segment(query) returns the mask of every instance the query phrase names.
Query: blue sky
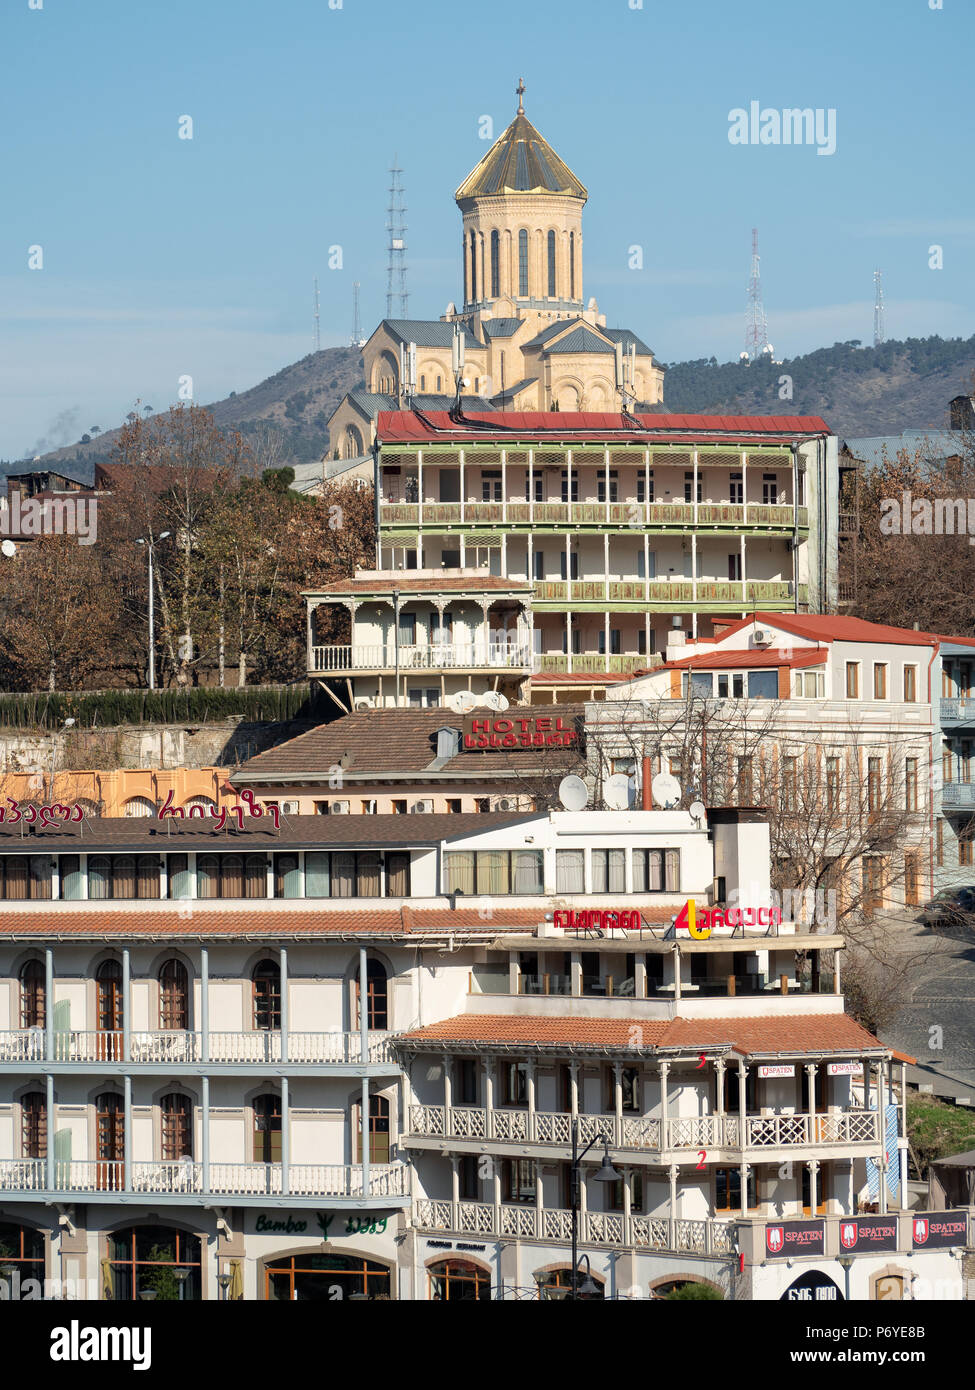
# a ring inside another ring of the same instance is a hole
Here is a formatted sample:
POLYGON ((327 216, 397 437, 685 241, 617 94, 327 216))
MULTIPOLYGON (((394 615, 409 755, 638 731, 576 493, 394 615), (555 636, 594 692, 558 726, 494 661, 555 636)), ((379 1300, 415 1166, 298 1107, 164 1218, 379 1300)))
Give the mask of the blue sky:
POLYGON ((971 0, 823 0, 752 0, 746 7, 715 0, 510 0, 467 6, 432 0, 222 0, 81 0, 3 1, 0 19, 3 217, 0 221, 0 458, 16 458, 120 422, 137 398, 159 410, 176 398, 180 376, 192 375, 195 399, 205 402, 248 387, 312 349, 312 277, 320 276, 323 346, 348 342, 352 332, 352 281, 361 280, 362 329, 369 332, 385 310, 385 208, 390 160, 397 153, 407 187, 410 315, 436 318, 460 292, 460 220, 452 192, 489 146, 478 137, 480 117, 491 116, 498 136, 514 114, 516 81, 525 76, 527 114, 587 186, 584 293, 596 296, 608 322, 636 328, 664 362, 713 355, 727 361, 742 349, 751 228, 759 227, 769 335, 780 357, 846 339, 872 340, 873 268, 885 271, 888 335, 972 335, 975 223, 967 166, 971 143, 970 67, 975 15, 971 0), (728 112, 756 101, 764 108, 834 108, 837 152, 821 157, 814 146, 731 145, 728 112), (628 269, 628 247, 643 247, 643 271, 628 269), (928 269, 930 245, 943 246, 944 269, 928 269), (43 269, 28 270, 28 247, 43 247, 43 269), (343 249, 343 269, 328 269, 328 247, 343 249), (177 138, 183 115, 193 119, 193 140, 177 138))

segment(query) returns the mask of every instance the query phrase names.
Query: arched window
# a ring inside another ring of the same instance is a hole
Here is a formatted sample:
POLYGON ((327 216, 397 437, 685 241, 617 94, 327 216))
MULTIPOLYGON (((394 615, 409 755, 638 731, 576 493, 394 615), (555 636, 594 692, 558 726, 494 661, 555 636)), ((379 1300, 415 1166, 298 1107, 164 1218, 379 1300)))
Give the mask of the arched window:
POLYGON ((41 1028, 45 1026, 46 1016, 46 990, 45 967, 41 961, 34 959, 25 963, 20 972, 21 1028, 41 1028))
MULTIPOLYGON (((543 1271, 534 1274, 540 1299, 568 1297, 573 1285, 571 1268, 565 1268, 543 1271)), ((605 1298, 604 1286, 601 1281, 580 1269, 578 1276, 577 1289, 577 1300, 582 1301, 599 1301, 605 1298)))
POLYGON ((160 866, 158 857, 154 855, 140 855, 137 859, 137 897, 141 899, 158 899, 160 895, 160 866))
POLYGON ((192 1158, 193 1152, 192 1117, 192 1102, 188 1096, 178 1093, 170 1093, 162 1097, 160 1104, 161 1118, 161 1156, 164 1161, 177 1161, 185 1157, 192 1158))
POLYGON ((194 818, 200 818, 200 812, 202 811, 204 817, 209 819, 209 811, 211 807, 215 812, 217 808, 216 803, 213 799, 203 795, 198 795, 189 798, 184 804, 184 808, 187 818, 190 814, 197 807, 194 818))
MULTIPOLYGON (((370 1030, 387 1030, 389 1026, 388 995, 388 979, 386 970, 381 961, 370 958, 367 962, 367 1025, 370 1030)), ((356 993, 355 1028, 361 1027, 359 1012, 360 982, 359 970, 356 974, 356 993)))
POLYGON ((389 1266, 352 1255, 310 1253, 291 1257, 271 1257, 265 1268, 265 1297, 269 1300, 281 1301, 334 1299, 337 1295, 330 1290, 340 1288, 342 1298, 389 1299, 391 1282, 389 1266))
POLYGON ((137 796, 126 801, 123 806, 123 816, 129 818, 150 818, 156 814, 156 805, 152 800, 146 797, 137 796))
POLYGON ((198 1300, 201 1296, 201 1245, 198 1238, 173 1228, 150 1226, 136 1226, 117 1231, 109 1237, 108 1277, 103 1277, 103 1297, 118 1301, 133 1301, 142 1290, 153 1290, 156 1301, 198 1300), (176 1270, 189 1272, 181 1281, 176 1275, 176 1270))
POLYGON ((279 964, 274 960, 267 958, 260 961, 253 971, 253 1025, 255 1029, 268 1031, 281 1029, 281 976, 279 964))
POLYGON ((518 235, 518 250, 519 296, 527 297, 529 293, 528 250, 528 231, 522 228, 518 235))
POLYGON ((211 854, 199 854, 197 858, 197 895, 199 899, 217 899, 220 895, 220 869, 218 856, 211 854))
POLYGON ((160 998, 160 1029, 186 1031, 189 1025, 189 1002, 188 973, 184 964, 176 958, 171 958, 162 965, 159 974, 160 998))
POLYGON ((244 877, 243 858, 238 855, 222 855, 220 862, 220 897, 225 898, 244 898, 244 877))
POLYGON ((255 1097, 253 1103, 254 1125, 254 1152, 253 1161, 259 1163, 281 1163, 281 1126, 282 1122, 280 1097, 276 1094, 266 1094, 255 1097))
POLYGON ((46 1157, 47 1147, 47 1111, 46 1098, 43 1092, 37 1091, 28 1093, 21 1098, 22 1140, 22 1157, 33 1159, 42 1159, 46 1157))
MULTIPOLYGON (((369 1098, 369 1157, 370 1163, 388 1164, 390 1160, 390 1102, 385 1096, 374 1095, 369 1098)), ((355 1150, 357 1163, 362 1161, 361 1104, 354 1107, 354 1115, 356 1126, 356 1139, 355 1150)))
POLYGON ((439 1262, 429 1267, 431 1299, 439 1301, 474 1301, 491 1300, 491 1282, 489 1273, 470 1261, 451 1259, 439 1262))
POLYGON ((556 235, 554 230, 549 230, 547 237, 548 285, 548 297, 555 297, 556 293, 556 235))
POLYGON ((575 255, 575 239, 574 232, 570 232, 569 241, 569 263, 570 285, 570 298, 574 300, 576 296, 575 255))
POLYGON ((22 1282, 32 1277, 43 1280, 45 1268, 44 1240, 41 1231, 15 1224, 0 1224, 0 1263, 15 1266, 22 1282))
POLYGON ((99 1095, 96 1099, 96 1141, 97 1145, 96 1184, 99 1190, 119 1190, 123 1187, 124 1139, 124 1107, 122 1097, 113 1091, 99 1095))
POLYGON ((112 897, 116 899, 132 899, 136 897, 136 864, 135 857, 130 855, 120 855, 112 857, 112 897))
POLYGON ((264 855, 250 855, 246 857, 245 870, 245 894, 247 898, 267 897, 267 861, 264 855))
POLYGON ((471 230, 469 239, 470 245, 470 271, 471 293, 471 303, 476 302, 477 298, 477 259, 476 236, 475 232, 471 230))
POLYGON ((103 900, 111 897, 111 860, 106 856, 90 856, 88 860, 88 868, 89 888, 88 895, 90 899, 103 900))
POLYGON ((500 294, 500 238, 498 230, 492 230, 491 235, 490 247, 491 265, 491 296, 497 298, 500 294))
POLYGON ((121 1032, 123 1024, 122 970, 120 963, 113 961, 105 961, 98 968, 96 975, 97 1013, 97 1029, 104 1036, 101 1042, 100 1057, 105 1060, 121 1060, 121 1032))

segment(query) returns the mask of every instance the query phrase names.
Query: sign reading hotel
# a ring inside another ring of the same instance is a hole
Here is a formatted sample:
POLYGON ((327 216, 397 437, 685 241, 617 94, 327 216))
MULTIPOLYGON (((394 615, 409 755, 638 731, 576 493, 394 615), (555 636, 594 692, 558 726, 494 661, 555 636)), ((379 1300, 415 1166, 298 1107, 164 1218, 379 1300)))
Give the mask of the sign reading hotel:
POLYGON ((465 723, 463 745, 464 749, 505 748, 535 748, 557 746, 578 746, 578 732, 561 716, 539 716, 530 717, 474 717, 465 723))

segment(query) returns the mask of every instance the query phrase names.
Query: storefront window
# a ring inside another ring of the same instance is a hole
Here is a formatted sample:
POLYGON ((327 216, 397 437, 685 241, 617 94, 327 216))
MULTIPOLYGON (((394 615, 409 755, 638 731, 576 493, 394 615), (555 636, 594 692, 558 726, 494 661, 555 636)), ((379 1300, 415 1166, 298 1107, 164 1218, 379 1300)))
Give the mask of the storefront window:
POLYGON ((28 1279, 37 1279, 43 1281, 45 1269, 44 1240, 41 1232, 18 1224, 0 1224, 0 1266, 11 1266, 16 1273, 0 1275, 0 1279, 13 1280, 18 1274, 21 1286, 28 1279))
POLYGON ((445 1260, 430 1267, 431 1299, 441 1301, 472 1301, 491 1300, 491 1284, 489 1272, 470 1262, 462 1260, 445 1260))
POLYGON ((109 1237, 107 1258, 102 1270, 103 1298, 119 1301, 133 1300, 144 1290, 155 1290, 156 1301, 197 1300, 201 1297, 201 1244, 198 1238, 175 1229, 152 1226, 140 1226, 117 1232, 109 1237))
POLYGON ((265 1268, 265 1298, 276 1301, 329 1301, 352 1298, 374 1301, 389 1301, 391 1296, 391 1279, 389 1266, 360 1257, 330 1254, 308 1254, 269 1260, 265 1268))

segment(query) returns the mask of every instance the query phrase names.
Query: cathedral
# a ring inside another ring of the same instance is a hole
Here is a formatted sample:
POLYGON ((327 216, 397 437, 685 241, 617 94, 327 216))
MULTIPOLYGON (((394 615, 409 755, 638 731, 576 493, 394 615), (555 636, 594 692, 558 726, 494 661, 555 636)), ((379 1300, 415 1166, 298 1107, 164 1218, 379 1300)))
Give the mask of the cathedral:
POLYGON ((615 411, 625 404, 645 411, 663 403, 663 371, 644 342, 629 329, 609 328, 594 298, 584 299, 582 213, 588 197, 586 188, 525 116, 523 83, 519 81, 516 117, 453 195, 463 219, 463 308, 450 303, 440 320, 384 319, 363 346, 364 387, 347 394, 328 421, 330 459, 349 460, 362 457, 372 445, 378 412, 403 408, 409 396, 420 409, 448 409, 455 400, 454 343, 458 329, 463 337, 462 395, 466 408, 479 411, 615 411), (403 363, 416 360, 414 381, 403 380, 403 363))

